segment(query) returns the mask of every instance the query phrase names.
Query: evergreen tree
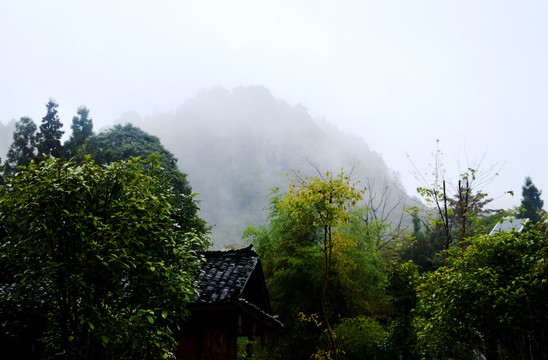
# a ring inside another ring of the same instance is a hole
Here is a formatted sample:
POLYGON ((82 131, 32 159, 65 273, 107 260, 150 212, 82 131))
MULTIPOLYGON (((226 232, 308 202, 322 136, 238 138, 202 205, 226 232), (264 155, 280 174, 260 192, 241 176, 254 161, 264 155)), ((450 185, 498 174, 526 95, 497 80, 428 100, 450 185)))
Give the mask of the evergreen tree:
POLYGON ((83 146, 86 139, 94 134, 93 131, 93 122, 91 117, 89 117, 89 110, 84 106, 80 106, 77 111, 77 116, 74 116, 72 120, 72 126, 71 124, 72 133, 71 137, 67 140, 63 146, 63 157, 68 160, 73 157, 77 154, 79 148, 83 146))
POLYGON ((525 183, 522 187, 522 199, 521 204, 520 213, 517 217, 523 218, 527 218, 531 223, 535 224, 540 220, 540 216, 539 211, 543 209, 544 202, 540 197, 542 191, 539 191, 533 183, 530 177, 525 177, 525 183))
POLYGON ((59 158, 61 154, 62 146, 60 139, 64 133, 61 129, 63 126, 59 118, 57 109, 59 105, 51 97, 46 105, 47 113, 42 119, 42 123, 40 126, 40 130, 37 137, 37 142, 38 156, 42 156, 45 155, 59 158))
POLYGON ((177 165, 177 159, 161 143, 159 139, 130 124, 116 125, 111 129, 89 137, 78 154, 76 160, 80 161, 81 156, 88 155, 99 164, 105 165, 139 156, 144 159, 153 154, 160 156, 159 161, 161 168, 162 176, 166 177, 171 182, 175 196, 172 200, 175 206, 185 210, 178 213, 177 221, 184 231, 196 230, 200 233, 205 233, 208 228, 204 220, 198 216, 199 207, 185 174, 180 171, 177 165))
POLYGON ((6 177, 13 175, 18 166, 27 166, 36 158, 36 135, 37 127, 33 120, 28 117, 23 117, 15 124, 15 130, 13 134, 13 141, 8 151, 6 161, 4 165, 4 173, 6 177))

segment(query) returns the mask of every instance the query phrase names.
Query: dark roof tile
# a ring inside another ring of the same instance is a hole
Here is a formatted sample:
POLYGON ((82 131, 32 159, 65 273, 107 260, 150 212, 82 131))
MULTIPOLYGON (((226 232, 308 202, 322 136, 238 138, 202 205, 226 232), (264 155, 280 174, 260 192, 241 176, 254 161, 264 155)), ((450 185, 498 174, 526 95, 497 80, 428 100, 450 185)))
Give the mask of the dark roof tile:
POLYGON ((225 251, 207 251, 202 253, 206 261, 201 267, 198 280, 194 283, 197 285, 198 297, 194 302, 196 304, 203 304, 223 302, 224 303, 237 302, 242 294, 252 273, 255 269, 259 261, 259 257, 250 247, 225 251))

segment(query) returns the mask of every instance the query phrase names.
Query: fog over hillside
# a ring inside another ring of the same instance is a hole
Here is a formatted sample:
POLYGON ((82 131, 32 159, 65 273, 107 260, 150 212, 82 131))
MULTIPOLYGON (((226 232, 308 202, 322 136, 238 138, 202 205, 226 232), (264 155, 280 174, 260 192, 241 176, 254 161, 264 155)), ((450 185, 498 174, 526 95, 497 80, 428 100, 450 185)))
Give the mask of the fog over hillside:
POLYGON ((322 121, 312 119, 303 105, 290 106, 285 102, 274 98, 267 88, 252 86, 237 88, 231 91, 219 87, 203 92, 181 105, 175 113, 158 115, 141 119, 135 113, 128 113, 119 120, 123 123, 130 122, 159 137, 164 145, 179 159, 179 167, 187 174, 194 191, 199 193, 198 198, 201 202, 201 215, 209 224, 214 225, 213 236, 216 247, 241 242, 241 234, 247 225, 264 223, 266 214, 265 209, 272 188, 279 186, 284 192, 288 184, 287 174, 292 175, 298 171, 310 175, 315 174, 315 167, 325 171, 353 170, 354 178, 364 185, 367 179, 375 179, 376 185, 387 181, 394 189, 392 202, 404 194, 397 175, 388 169, 380 155, 369 148, 363 139, 344 133, 322 121))
POLYGON ((13 133, 15 129, 15 120, 11 120, 8 124, 4 124, 0 121, 0 158, 4 161, 9 148, 13 141, 13 133))

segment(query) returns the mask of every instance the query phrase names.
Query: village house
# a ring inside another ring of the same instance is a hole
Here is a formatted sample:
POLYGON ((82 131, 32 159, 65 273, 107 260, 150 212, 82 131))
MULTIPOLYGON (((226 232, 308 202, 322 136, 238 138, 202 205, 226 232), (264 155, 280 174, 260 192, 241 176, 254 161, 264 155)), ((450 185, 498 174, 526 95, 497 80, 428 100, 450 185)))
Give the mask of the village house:
MULTIPOLYGON (((199 295, 189 306, 191 315, 183 327, 183 331, 178 340, 179 344, 176 356, 177 360, 237 360, 237 341, 239 337, 247 337, 251 342, 260 337, 262 344, 266 344, 270 332, 282 330, 283 325, 272 313, 261 264, 257 254, 250 246, 242 249, 219 251, 211 251, 203 252, 206 262, 201 266, 198 278, 195 284, 199 295)), ((253 352, 253 345, 249 344, 247 348, 248 353, 253 352)))

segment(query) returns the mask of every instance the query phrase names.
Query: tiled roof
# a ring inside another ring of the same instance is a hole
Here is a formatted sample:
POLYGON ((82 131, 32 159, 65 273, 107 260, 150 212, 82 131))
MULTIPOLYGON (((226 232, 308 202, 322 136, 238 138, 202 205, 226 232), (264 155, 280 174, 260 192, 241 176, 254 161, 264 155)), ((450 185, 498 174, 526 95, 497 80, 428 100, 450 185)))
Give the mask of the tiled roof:
POLYGON ((206 308, 210 305, 235 307, 241 309, 275 328, 281 329, 283 325, 276 316, 269 314, 270 307, 258 254, 252 250, 252 246, 240 249, 223 251, 207 251, 202 253, 206 260, 201 266, 198 278, 194 284, 198 292, 198 296, 189 308, 206 308), (264 294, 263 300, 267 303, 258 303, 249 298, 249 293, 264 294))
POLYGON ((521 232, 524 228, 524 226, 528 219, 518 219, 511 217, 506 217, 502 221, 497 223, 488 235, 492 235, 498 232, 508 232, 512 231, 521 232))
POLYGON ((193 303, 198 304, 223 303, 232 303, 238 301, 242 296, 245 287, 252 273, 255 269, 259 261, 259 257, 250 247, 225 251, 208 251, 201 253, 207 261, 201 266, 198 280, 193 284, 197 287, 198 297, 193 303))

